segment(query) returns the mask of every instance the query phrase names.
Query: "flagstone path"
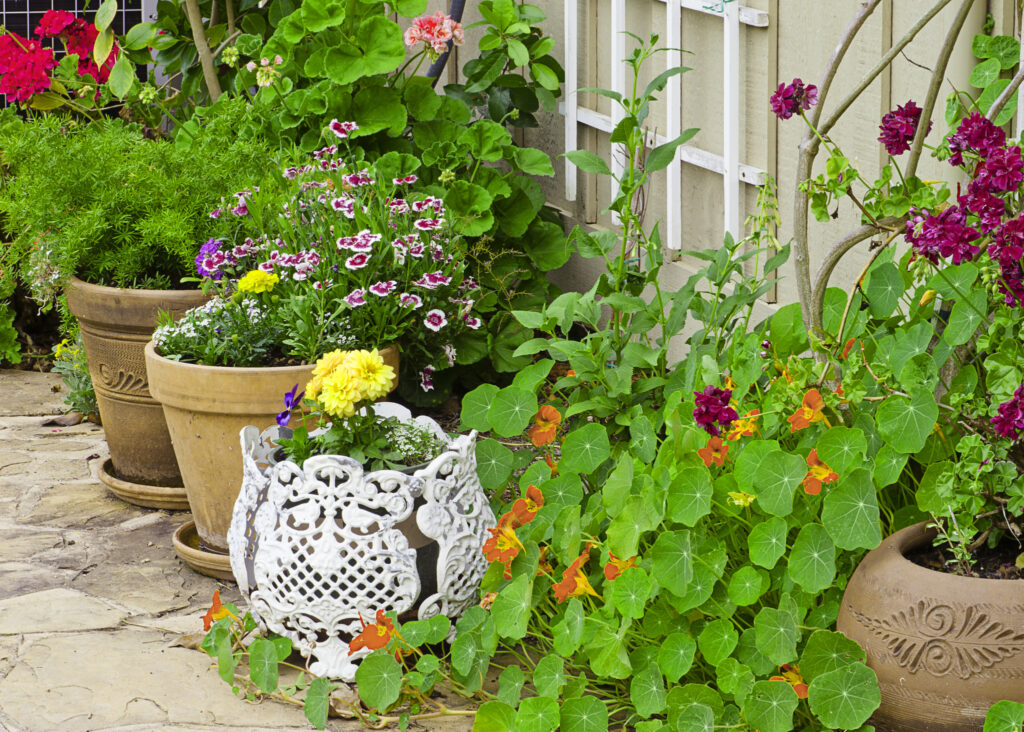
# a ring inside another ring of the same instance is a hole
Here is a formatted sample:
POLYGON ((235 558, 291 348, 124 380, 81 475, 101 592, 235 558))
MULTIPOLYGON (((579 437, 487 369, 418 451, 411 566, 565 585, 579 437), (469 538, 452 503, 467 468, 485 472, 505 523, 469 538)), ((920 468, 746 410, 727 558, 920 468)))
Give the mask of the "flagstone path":
MULTIPOLYGON (((118 500, 94 477, 107 452, 101 427, 86 422, 72 427, 42 426, 45 417, 62 412, 59 375, 0 370, 0 729, 9 732, 188 730, 252 730, 311 729, 299 708, 270 699, 253 704, 237 697, 219 677, 206 654, 194 649, 202 630, 202 617, 216 588, 224 601, 240 602, 236 586, 193 573, 176 558, 170 541, 173 530, 192 517, 187 513, 143 509, 118 500)), ((471 717, 430 720, 432 730, 470 730, 471 717)), ((356 721, 332 720, 327 729, 351 731, 362 729, 356 721)))

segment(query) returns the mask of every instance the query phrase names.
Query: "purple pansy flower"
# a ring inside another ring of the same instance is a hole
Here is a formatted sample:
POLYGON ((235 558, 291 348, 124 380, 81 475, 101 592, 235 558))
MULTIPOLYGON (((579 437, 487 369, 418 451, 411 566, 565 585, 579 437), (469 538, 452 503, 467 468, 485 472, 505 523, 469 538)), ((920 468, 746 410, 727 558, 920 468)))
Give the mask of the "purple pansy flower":
POLYGON ((296 409, 300 405, 305 392, 301 392, 296 395, 298 388, 297 382, 290 391, 285 394, 284 401, 285 409, 277 415, 276 420, 277 424, 281 427, 285 427, 288 423, 290 419, 292 410, 296 409))

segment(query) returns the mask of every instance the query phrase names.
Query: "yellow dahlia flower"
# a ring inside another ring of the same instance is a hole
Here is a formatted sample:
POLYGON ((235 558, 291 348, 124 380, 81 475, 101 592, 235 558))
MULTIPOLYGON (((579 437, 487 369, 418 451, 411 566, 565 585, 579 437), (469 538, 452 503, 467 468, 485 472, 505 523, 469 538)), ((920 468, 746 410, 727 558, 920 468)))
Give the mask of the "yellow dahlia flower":
POLYGON ((324 378, 332 372, 345 364, 348 351, 336 350, 321 356, 317 361, 314 367, 311 380, 307 384, 305 388, 308 398, 316 399, 321 390, 324 378))
POLYGON ((385 396, 389 391, 395 376, 393 367, 385 364, 377 349, 370 351, 363 350, 350 352, 346 359, 346 364, 354 373, 360 384, 363 398, 371 401, 375 401, 385 396))
POLYGON ((248 292, 259 293, 271 291, 275 285, 279 282, 279 277, 275 274, 265 272, 261 270, 252 270, 242 277, 239 281, 238 286, 238 290, 242 292, 248 292))
POLYGON ((322 379, 320 392, 318 400, 325 412, 335 417, 348 417, 354 415, 356 405, 362 398, 361 384, 353 371, 343 365, 330 373, 322 379))

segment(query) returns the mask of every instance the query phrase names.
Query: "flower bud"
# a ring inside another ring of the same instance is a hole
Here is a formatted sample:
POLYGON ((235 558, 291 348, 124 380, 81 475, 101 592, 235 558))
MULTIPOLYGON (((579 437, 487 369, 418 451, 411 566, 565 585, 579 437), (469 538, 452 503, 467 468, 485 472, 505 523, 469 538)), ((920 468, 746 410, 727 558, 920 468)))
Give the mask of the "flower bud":
POLYGON ((919 302, 919 307, 923 307, 927 305, 932 302, 937 294, 935 290, 926 290, 919 302))

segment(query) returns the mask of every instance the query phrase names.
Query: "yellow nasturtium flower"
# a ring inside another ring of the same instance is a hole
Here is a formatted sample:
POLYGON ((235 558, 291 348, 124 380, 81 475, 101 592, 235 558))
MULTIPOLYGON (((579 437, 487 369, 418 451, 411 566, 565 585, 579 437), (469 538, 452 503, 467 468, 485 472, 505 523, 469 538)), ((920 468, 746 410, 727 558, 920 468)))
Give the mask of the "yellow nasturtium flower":
POLYGON ((279 281, 279 277, 275 274, 265 272, 261 270, 252 270, 242 277, 238 283, 238 290, 242 292, 251 292, 255 293, 270 292, 279 281))

